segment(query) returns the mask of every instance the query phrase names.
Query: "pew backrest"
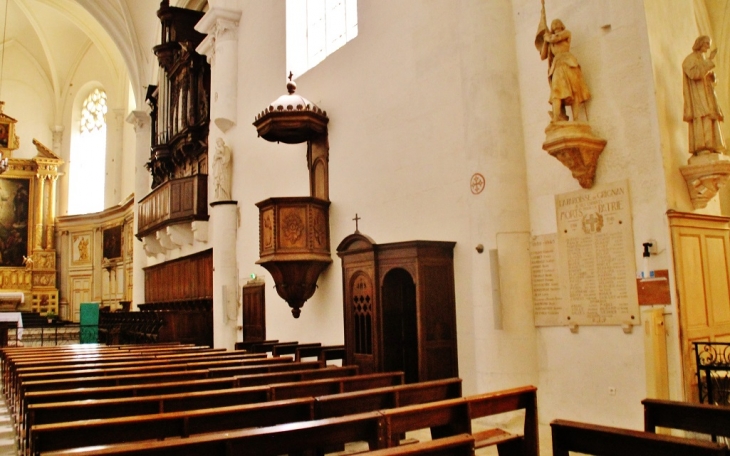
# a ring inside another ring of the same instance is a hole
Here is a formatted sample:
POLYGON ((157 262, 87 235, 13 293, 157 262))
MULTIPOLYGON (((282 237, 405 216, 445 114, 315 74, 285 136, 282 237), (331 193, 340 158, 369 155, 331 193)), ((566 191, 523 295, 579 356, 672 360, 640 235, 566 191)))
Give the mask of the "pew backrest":
POLYGON ((601 456, 727 456, 727 448, 723 445, 708 441, 703 441, 673 436, 656 434, 645 432, 564 420, 555 420, 551 422, 552 436, 553 456, 568 456, 570 452, 577 452, 601 456))
POLYGON ((661 427, 721 436, 730 437, 730 406, 703 404, 697 404, 684 402, 652 399, 646 399, 641 402, 644 406, 644 416, 645 432, 656 432, 656 427, 661 427))

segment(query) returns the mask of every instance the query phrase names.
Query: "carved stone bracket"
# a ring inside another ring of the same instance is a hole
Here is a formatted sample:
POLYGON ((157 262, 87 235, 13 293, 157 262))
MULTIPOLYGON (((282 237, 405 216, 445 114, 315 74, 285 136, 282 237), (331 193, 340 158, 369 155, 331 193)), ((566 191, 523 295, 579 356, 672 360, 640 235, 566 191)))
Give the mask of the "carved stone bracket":
POLYGON ((157 239, 155 234, 151 234, 142 238, 143 247, 148 257, 156 257, 158 254, 163 252, 164 250, 157 239))
POLYGON ((168 226, 166 229, 168 235, 170 239, 177 247, 181 247, 184 245, 193 245, 193 233, 192 228, 190 224, 178 224, 176 225, 168 226))
POLYGON ((194 240, 201 242, 208 243, 208 223, 210 222, 204 221, 195 221, 191 223, 191 230, 193 234, 194 240))
POLYGON ((694 156, 689 159, 688 165, 678 168, 686 181, 692 203, 695 209, 700 209, 706 207, 708 203, 727 182, 730 175, 730 160, 716 153, 708 153, 694 156))
POLYGON ((591 188, 594 182, 598 158, 605 147, 607 141, 594 135, 589 124, 575 121, 560 121, 551 123, 546 129, 546 140, 543 144, 543 149, 556 158, 564 165, 570 169, 573 176, 583 188, 591 188))

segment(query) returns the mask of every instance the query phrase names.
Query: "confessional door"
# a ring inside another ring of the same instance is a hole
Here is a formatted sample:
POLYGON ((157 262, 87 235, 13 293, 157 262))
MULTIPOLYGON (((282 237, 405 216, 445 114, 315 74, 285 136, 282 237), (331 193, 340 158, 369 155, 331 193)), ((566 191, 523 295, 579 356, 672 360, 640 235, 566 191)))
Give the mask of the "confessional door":
POLYGON ((415 284, 412 277, 406 270, 398 268, 388 272, 384 278, 382 288, 382 298, 383 358, 385 371, 404 371, 406 384, 417 382, 419 377, 418 367, 419 350, 418 327, 415 284))
POLYGON ((678 293, 678 309, 680 328, 685 396, 687 400, 698 400, 695 358, 692 342, 730 342, 730 218, 672 211, 668 213, 672 236, 674 260, 678 293))

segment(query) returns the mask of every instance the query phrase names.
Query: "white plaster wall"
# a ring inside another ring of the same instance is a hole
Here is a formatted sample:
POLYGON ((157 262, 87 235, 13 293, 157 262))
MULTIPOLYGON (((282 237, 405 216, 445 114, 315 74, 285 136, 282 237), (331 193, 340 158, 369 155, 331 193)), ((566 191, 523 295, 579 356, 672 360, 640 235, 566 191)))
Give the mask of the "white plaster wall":
MULTIPOLYGON (((276 295, 271 278, 267 276, 267 338, 338 343, 343 341, 341 264, 333 249, 356 228, 352 218, 359 213, 361 231, 380 243, 417 239, 454 241, 460 373, 467 393, 537 382, 535 336, 529 298, 529 275, 513 274, 504 301, 508 323, 503 331, 494 329, 488 254, 477 254, 475 246, 482 243, 487 251, 499 247, 504 271, 527 271, 525 240, 529 230, 515 53, 510 2, 469 0, 460 2, 380 1, 358 2, 359 36, 297 79, 299 93, 325 109, 329 115, 331 236, 334 263, 321 275, 315 295, 304 305, 300 319, 292 319, 287 305, 276 295), (481 195, 472 195, 468 181, 476 171, 486 176, 486 188, 481 195), (522 241, 500 243, 500 233, 521 233, 522 241)), ((266 277, 266 271, 254 265, 258 257, 258 212, 254 203, 272 196, 308 195, 305 147, 270 144, 258 137, 250 121, 285 90, 284 1, 271 2, 240 2, 242 13, 239 34, 239 124, 225 134, 234 148, 234 198, 240 203, 241 219, 238 240, 239 277, 244 280, 252 270, 266 277)))
MULTIPOLYGON (((661 143, 661 150, 664 157, 668 202, 668 207, 682 211, 693 211, 686 184, 679 171, 679 167, 686 165, 689 157, 688 148, 688 124, 682 120, 683 108, 682 62, 691 52, 695 39, 702 34, 698 29, 695 14, 694 3, 680 0, 663 1, 659 0, 647 0, 644 2, 650 39, 649 43, 652 54, 652 67, 657 91, 657 106, 661 143)), ((719 214, 719 200, 716 196, 706 209, 697 212, 719 214)), ((713 46, 727 47, 721 43, 713 42, 713 46)), ((718 74, 722 81, 728 81, 726 76, 718 74)))
MULTIPOLYGON (((546 2, 548 24, 559 17, 572 33, 572 52, 578 58, 592 95, 588 108, 590 121, 595 133, 609 141, 599 160, 596 178, 597 184, 628 180, 631 197, 634 239, 637 265, 641 257, 641 244, 649 239, 656 239, 661 253, 651 259, 651 269, 671 269, 671 258, 668 252, 669 240, 665 214, 667 203, 654 85, 643 4, 632 0, 602 1, 551 0, 546 2)), ((640 402, 646 395, 643 334, 639 326, 630 334, 624 334, 618 326, 596 327, 584 326, 574 335, 565 327, 540 328, 538 332, 539 376, 538 394, 541 421, 546 422, 558 417, 606 424, 640 428, 643 419, 640 402), (609 395, 609 387, 616 388, 616 395, 609 395)), ((543 150, 544 130, 548 123, 548 101, 547 62, 541 61, 533 43, 540 15, 540 3, 526 0, 514 0, 514 4, 527 167, 531 230, 535 235, 555 232, 554 195, 580 189, 569 170, 543 150)), ((678 356, 675 350, 669 357, 676 370, 678 356)))
POLYGON ((20 138, 20 148, 12 152, 12 157, 26 159, 34 157, 37 153, 36 147, 31 143, 34 137, 50 148, 52 144, 51 128, 55 106, 53 102, 52 90, 48 81, 33 59, 22 47, 12 44, 7 46, 5 60, 13 63, 4 65, 1 98, 5 102, 3 113, 17 120, 16 127, 16 133, 20 138))

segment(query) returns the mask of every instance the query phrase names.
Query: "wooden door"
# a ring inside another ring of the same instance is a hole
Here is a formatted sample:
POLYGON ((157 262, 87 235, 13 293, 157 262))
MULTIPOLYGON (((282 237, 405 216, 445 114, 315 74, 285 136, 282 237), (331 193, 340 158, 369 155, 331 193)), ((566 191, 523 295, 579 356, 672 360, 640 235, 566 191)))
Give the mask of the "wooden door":
POLYGON ((404 269, 397 268, 388 272, 383 279, 382 290, 382 302, 383 354, 384 366, 383 371, 404 371, 406 383, 414 383, 419 381, 419 346, 417 310, 415 284, 410 274, 404 269))
POLYGON ((242 329, 244 342, 255 341, 264 341, 266 337, 265 308, 265 297, 264 282, 258 283, 248 284, 243 287, 242 312, 242 329))
POLYGON ((680 324, 680 335, 682 348, 685 397, 689 400, 697 400, 696 369, 692 342, 730 342, 730 218, 669 211, 668 215, 671 229, 678 296, 678 309, 680 324))
POLYGON ((71 300, 69 303, 69 315, 65 317, 71 320, 71 321, 78 322, 80 317, 79 316, 80 304, 83 303, 92 301, 91 290, 91 281, 90 277, 85 276, 81 277, 71 277, 71 287, 72 291, 71 296, 71 300))

